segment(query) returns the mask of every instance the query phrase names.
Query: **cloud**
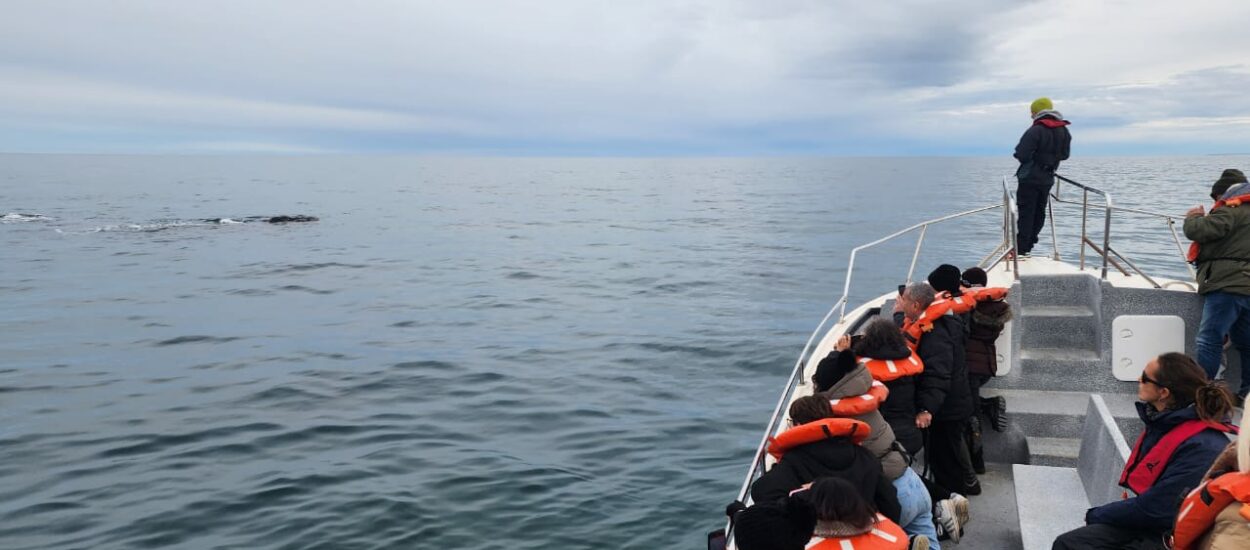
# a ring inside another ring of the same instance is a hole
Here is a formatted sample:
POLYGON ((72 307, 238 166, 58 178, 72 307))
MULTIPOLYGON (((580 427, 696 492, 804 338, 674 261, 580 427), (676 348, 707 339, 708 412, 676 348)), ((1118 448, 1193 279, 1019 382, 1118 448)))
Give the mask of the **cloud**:
POLYGON ((599 3, 565 0, 542 2, 448 2, 383 0, 358 6, 326 1, 179 3, 129 0, 116 2, 35 2, 10 5, 0 27, 0 150, 89 150, 105 136, 136 150, 166 151, 170 144, 274 144, 272 151, 464 151, 537 154, 742 154, 807 153, 828 154, 999 153, 1010 146, 1028 122, 1024 106, 1035 96, 1050 95, 1073 121, 1079 143, 1092 153, 1132 150, 1141 135, 1191 148, 1200 124, 1227 140, 1220 148, 1250 144, 1236 121, 1250 115, 1248 100, 1250 46, 1240 36, 1250 3, 1205 0, 1178 11, 1171 2, 1026 2, 962 0, 937 4, 915 0, 872 4, 810 0, 694 0, 599 3))

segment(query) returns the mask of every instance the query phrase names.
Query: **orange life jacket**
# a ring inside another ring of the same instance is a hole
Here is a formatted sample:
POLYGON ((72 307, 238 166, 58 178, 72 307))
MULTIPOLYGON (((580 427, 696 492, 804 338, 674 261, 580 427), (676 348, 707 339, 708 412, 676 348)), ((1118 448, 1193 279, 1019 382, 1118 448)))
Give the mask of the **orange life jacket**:
POLYGON ((923 372, 923 363, 915 351, 914 347, 909 347, 911 353, 908 358, 895 360, 879 359, 868 357, 857 358, 857 362, 866 366, 873 379, 877 381, 888 382, 904 377, 917 375, 923 372))
POLYGON ((871 434, 871 429, 869 425, 862 421, 849 418, 826 418, 817 421, 793 427, 775 437, 770 437, 767 452, 777 460, 781 460, 785 452, 798 446, 830 438, 843 437, 849 437, 853 443, 859 444, 871 434))
POLYGON ((1240 504, 1239 516, 1250 522, 1250 473, 1233 472, 1204 483, 1188 494, 1181 506, 1174 530, 1174 550, 1188 550, 1196 547, 1197 543, 1212 526, 1216 518, 1228 505, 1240 504))
MULTIPOLYGON (((1236 207, 1250 201, 1250 193, 1229 198, 1226 200, 1222 199, 1215 202, 1211 209, 1211 213, 1222 206, 1236 207)), ((1200 244, 1196 242, 1191 242, 1186 259, 1191 263, 1196 263, 1200 252, 1200 244)))
POLYGON ((828 538, 813 536, 805 547, 808 550, 906 550, 909 540, 903 529, 887 518, 878 514, 876 523, 871 530, 863 534, 847 537, 832 537, 828 538))
POLYGON ((834 399, 829 400, 835 416, 844 417, 852 417, 861 415, 878 409, 880 405, 888 396, 889 390, 881 382, 874 380, 867 393, 857 396, 834 399))
POLYGON ((919 344, 923 334, 932 331, 935 320, 947 314, 962 314, 973 310, 978 302, 1001 300, 1007 296, 1009 289, 1001 287, 986 287, 982 288, 970 288, 960 296, 952 297, 947 291, 940 292, 932 304, 914 320, 905 320, 902 330, 909 347, 914 350, 919 344))

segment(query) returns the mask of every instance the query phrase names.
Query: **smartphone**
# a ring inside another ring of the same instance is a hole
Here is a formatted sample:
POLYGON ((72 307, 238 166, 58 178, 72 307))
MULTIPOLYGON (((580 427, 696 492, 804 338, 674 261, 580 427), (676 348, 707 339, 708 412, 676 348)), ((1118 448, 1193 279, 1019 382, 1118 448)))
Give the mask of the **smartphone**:
POLYGON ((903 295, 906 289, 907 285, 905 284, 902 284, 898 285, 898 293, 900 296, 903 295))
POLYGON ((852 346, 854 346, 860 342, 863 338, 863 334, 854 334, 856 335, 851 335, 850 340, 852 346))

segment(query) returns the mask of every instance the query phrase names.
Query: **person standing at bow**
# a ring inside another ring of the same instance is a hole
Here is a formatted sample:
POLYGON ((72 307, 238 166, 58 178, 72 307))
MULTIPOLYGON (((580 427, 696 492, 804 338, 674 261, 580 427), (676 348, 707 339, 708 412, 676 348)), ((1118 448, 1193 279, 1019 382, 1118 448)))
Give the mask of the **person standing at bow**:
POLYGON ((1044 225, 1049 192, 1055 181, 1055 174, 1062 160, 1069 159, 1071 136, 1067 127, 1070 123, 1055 109, 1050 99, 1043 97, 1032 102, 1030 109, 1033 122, 1020 139, 1013 155, 1020 163, 1016 175, 1018 181, 1017 200, 1019 214, 1016 252, 1021 257, 1029 256, 1044 225))

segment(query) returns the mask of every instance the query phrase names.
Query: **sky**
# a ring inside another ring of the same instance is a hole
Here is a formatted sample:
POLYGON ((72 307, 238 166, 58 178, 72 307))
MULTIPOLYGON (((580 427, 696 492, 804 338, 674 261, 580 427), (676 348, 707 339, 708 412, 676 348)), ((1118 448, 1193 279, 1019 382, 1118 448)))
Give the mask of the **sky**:
POLYGON ((355 2, 311 0, 9 1, 0 18, 0 152, 313 154, 328 153, 548 156, 1004 155, 1030 123, 1028 103, 1047 95, 1072 124, 1074 155, 1250 154, 1250 3, 1243 0, 1047 0, 894 0, 886 2, 831 0, 531 0, 375 0, 355 2))

